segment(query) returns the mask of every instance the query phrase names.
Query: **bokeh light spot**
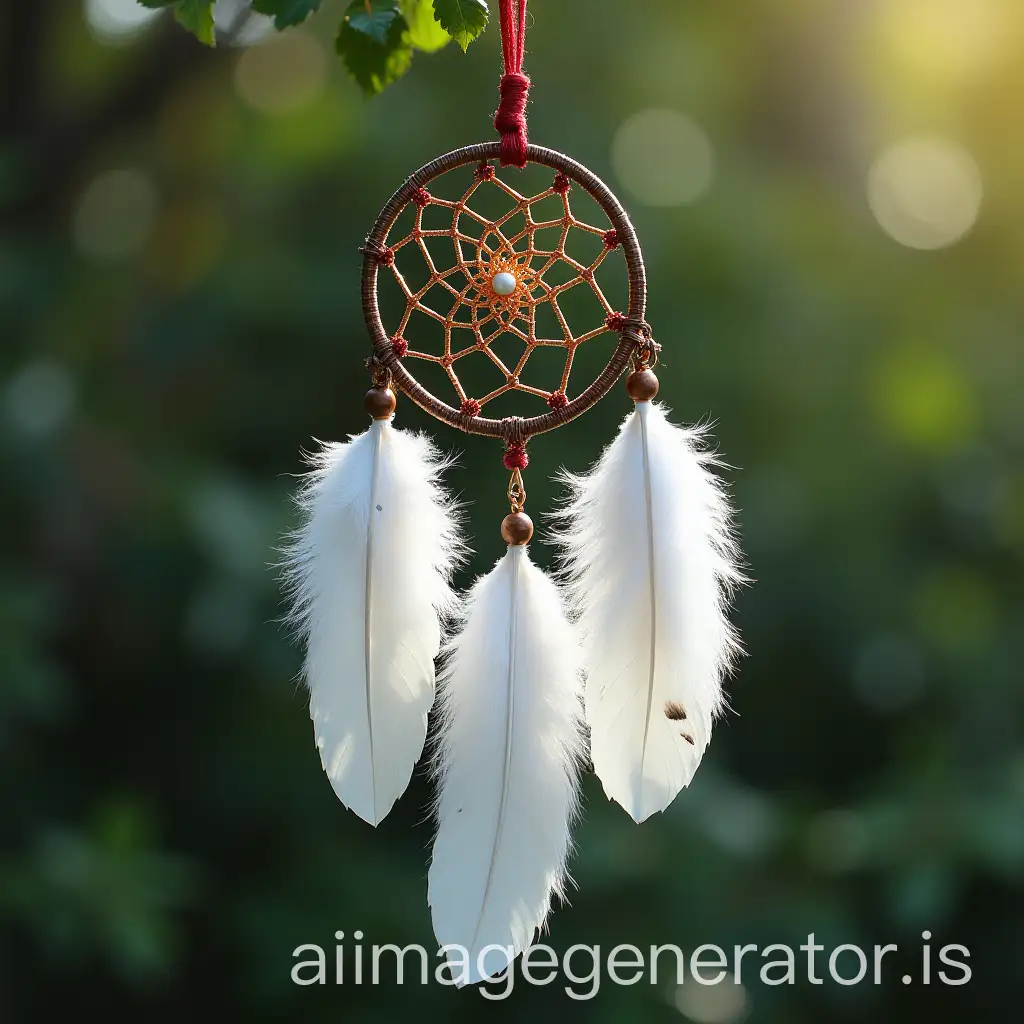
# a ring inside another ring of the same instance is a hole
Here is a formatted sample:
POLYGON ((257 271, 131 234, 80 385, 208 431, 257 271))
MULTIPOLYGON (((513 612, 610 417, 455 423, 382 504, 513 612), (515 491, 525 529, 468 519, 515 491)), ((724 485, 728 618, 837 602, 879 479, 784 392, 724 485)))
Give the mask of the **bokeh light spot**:
POLYGON ((922 694, 925 684, 925 664, 918 647, 906 637, 888 633, 872 637, 856 656, 853 672, 854 683, 858 693, 867 705, 877 712, 894 712, 907 706, 922 694))
POLYGON ((959 445, 971 435, 977 418, 975 399, 963 370, 941 351, 933 348, 908 347, 885 353, 877 370, 875 385, 875 399, 881 420, 895 436, 904 441, 926 448, 949 450, 959 445))
POLYGON ((75 213, 73 229, 76 242, 85 254, 101 260, 115 260, 136 254, 143 248, 150 234, 156 213, 157 200, 155 187, 149 178, 139 171, 131 169, 117 169, 100 174, 85 188, 75 213))
POLYGON ((859 867, 867 848, 867 837, 864 824, 860 816, 852 811, 841 809, 829 809, 815 816, 808 825, 805 836, 805 855, 810 865, 817 870, 827 873, 844 873, 859 867))
MULTIPOLYGON (((722 982, 714 985, 705 985, 690 983, 678 986, 675 995, 676 1008, 695 1024, 737 1024, 747 1016, 749 1000, 745 986, 735 983, 727 976, 722 982)), ((713 976, 715 971, 709 969, 706 974, 713 976)))
POLYGON ((102 43, 110 45, 124 45, 133 41, 157 18, 163 13, 159 8, 148 8, 140 4, 135 0, 85 0, 84 9, 86 22, 95 38, 102 43))
POLYGON ((941 650, 955 654, 982 652, 991 644, 996 626, 997 609, 988 581, 971 568, 960 566, 940 566, 925 575, 918 585, 913 596, 914 612, 921 631, 941 650))
POLYGON ((626 188, 640 201, 651 206, 674 206, 693 202, 702 196, 710 186, 714 173, 714 155, 710 141, 702 128, 691 118, 677 111, 653 108, 639 112, 625 121, 619 128, 613 141, 612 160, 616 174, 626 188))
POLYGON ((198 486, 189 497, 188 508, 189 519, 197 536, 203 543, 212 561, 220 565, 227 575, 238 578, 247 576, 261 578, 262 560, 275 543, 271 512, 256 493, 231 479, 216 478, 198 486))
POLYGON ((259 112, 271 115, 283 115, 298 110, 312 102, 322 90, 326 81, 327 63, 323 48, 316 38, 304 31, 292 30, 244 51, 236 64, 235 83, 237 92, 244 101, 259 112))
POLYGON ((230 46, 241 48, 258 44, 275 32, 274 18, 257 12, 252 9, 252 0, 215 0, 213 13, 218 36, 218 46, 223 42, 230 46))
POLYGON ((75 397, 74 382, 66 370, 57 363, 47 360, 39 360, 28 364, 15 373, 6 386, 4 397, 4 405, 9 419, 22 434, 35 439, 50 435, 63 424, 73 409, 75 397))
POLYGON ((894 240, 907 247, 925 250, 938 249, 952 245, 969 232, 978 218, 983 196, 983 185, 980 170, 969 152, 952 142, 940 138, 920 137, 905 140, 886 149, 873 164, 868 177, 868 200, 879 225, 894 240))
POLYGON ((194 597, 187 608, 184 624, 185 638, 189 645, 197 650, 216 655, 233 655, 242 650, 251 630, 251 599, 249 593, 235 581, 220 580, 205 587, 194 597))
POLYGON ((714 787, 714 800, 701 817, 702 826, 711 839, 724 850, 736 856, 756 858, 763 855, 774 843, 778 830, 774 809, 760 792, 736 786, 722 784, 714 787))

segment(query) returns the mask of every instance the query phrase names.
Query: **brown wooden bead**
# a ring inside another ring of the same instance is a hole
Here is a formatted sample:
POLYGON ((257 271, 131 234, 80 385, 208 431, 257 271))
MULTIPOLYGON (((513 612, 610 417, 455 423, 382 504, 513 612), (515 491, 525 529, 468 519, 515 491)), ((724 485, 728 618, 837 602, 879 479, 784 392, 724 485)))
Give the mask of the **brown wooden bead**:
POLYGON ((501 535, 509 546, 521 546, 527 544, 532 537, 534 529, 531 518, 525 512, 518 512, 507 515, 501 524, 501 535))
POLYGON ((379 388, 372 388, 366 394, 364 400, 364 406, 368 414, 376 420, 389 419, 395 410, 397 402, 395 394, 391 389, 379 388))
POLYGON ((630 373, 626 381, 626 388, 629 395, 635 402, 650 401, 656 396, 659 390, 659 380, 653 371, 648 368, 630 373))

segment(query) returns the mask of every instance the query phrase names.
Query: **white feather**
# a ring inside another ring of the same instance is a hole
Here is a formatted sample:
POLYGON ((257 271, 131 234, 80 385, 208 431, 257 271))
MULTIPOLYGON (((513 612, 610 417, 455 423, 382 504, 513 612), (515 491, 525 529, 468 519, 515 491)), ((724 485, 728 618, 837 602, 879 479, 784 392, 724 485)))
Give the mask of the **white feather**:
POLYGON ((548 914, 553 893, 563 897, 571 825, 577 810, 579 765, 583 752, 578 638, 566 615, 560 595, 553 581, 532 563, 524 547, 510 547, 494 569, 476 583, 469 595, 461 632, 453 640, 442 679, 443 728, 436 765, 440 777, 437 829, 427 891, 438 943, 455 944, 469 951, 468 983, 496 975, 529 945, 548 914), (481 971, 477 957, 490 944, 512 949, 487 953, 481 971))
POLYGON ((427 438, 395 429, 389 421, 380 420, 347 443, 328 444, 309 459, 313 468, 297 500, 305 520, 286 551, 284 581, 292 599, 292 616, 306 645, 304 676, 310 690, 310 712, 322 764, 340 801, 372 825, 379 824, 405 789, 424 743, 435 687, 435 662, 441 639, 439 618, 453 611, 454 599, 448 580, 461 552, 457 517, 438 480, 445 464, 427 438))
POLYGON ((591 757, 607 796, 621 804, 637 822, 665 809, 692 777, 710 740, 713 719, 725 706, 721 682, 740 646, 726 615, 732 588, 742 580, 730 526, 731 513, 721 485, 708 468, 715 460, 703 450, 701 431, 672 426, 660 405, 639 402, 593 470, 582 478, 565 475, 572 491, 571 503, 558 514, 563 522, 559 535, 571 598, 583 636, 583 666, 586 677, 586 716, 591 736, 591 757))

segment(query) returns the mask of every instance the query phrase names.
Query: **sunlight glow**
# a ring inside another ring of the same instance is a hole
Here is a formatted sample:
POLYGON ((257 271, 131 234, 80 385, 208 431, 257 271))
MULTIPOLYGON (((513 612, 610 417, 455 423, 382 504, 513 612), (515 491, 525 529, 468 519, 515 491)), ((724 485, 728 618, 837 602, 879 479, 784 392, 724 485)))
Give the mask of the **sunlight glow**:
POLYGON ((965 81, 990 69, 1006 51, 1010 36, 1007 25, 1009 8, 1008 0, 897 0, 881 11, 881 28, 885 44, 904 68, 916 76, 937 82, 953 79, 965 81))

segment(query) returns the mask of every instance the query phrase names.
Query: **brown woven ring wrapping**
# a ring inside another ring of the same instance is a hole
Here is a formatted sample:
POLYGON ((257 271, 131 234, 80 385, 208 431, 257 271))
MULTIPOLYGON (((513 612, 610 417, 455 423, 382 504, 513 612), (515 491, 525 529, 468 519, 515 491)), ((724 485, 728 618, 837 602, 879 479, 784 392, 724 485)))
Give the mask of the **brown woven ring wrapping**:
POLYGON ((597 202, 615 228, 626 259, 629 287, 628 324, 620 333, 620 340, 605 368, 584 391, 562 408, 529 418, 510 417, 503 419, 467 416, 434 396, 419 383, 392 350, 391 342, 381 321, 377 298, 378 253, 385 248, 388 232, 417 189, 457 167, 498 158, 500 143, 496 141, 464 147, 440 156, 411 175, 384 206, 365 242, 362 282, 362 302, 366 325, 372 341, 375 359, 391 373, 393 384, 432 416, 468 433, 513 440, 512 433, 524 440, 562 425, 587 411, 607 393, 625 369, 636 346, 645 343, 640 329, 646 311, 646 274, 638 239, 628 216, 610 189, 585 166, 556 151, 531 144, 527 151, 528 161, 560 171, 580 186, 597 202))

